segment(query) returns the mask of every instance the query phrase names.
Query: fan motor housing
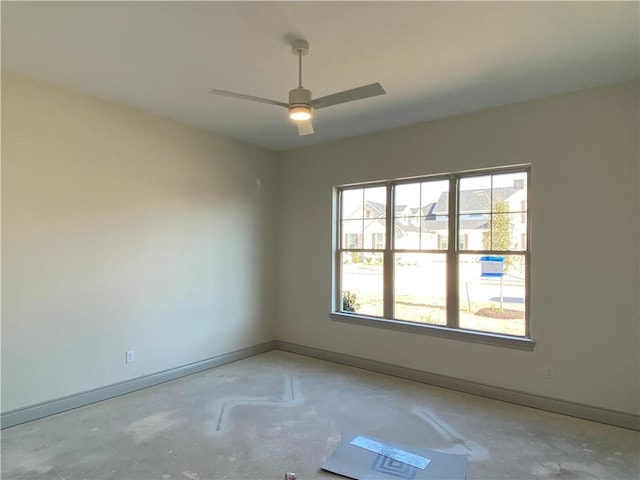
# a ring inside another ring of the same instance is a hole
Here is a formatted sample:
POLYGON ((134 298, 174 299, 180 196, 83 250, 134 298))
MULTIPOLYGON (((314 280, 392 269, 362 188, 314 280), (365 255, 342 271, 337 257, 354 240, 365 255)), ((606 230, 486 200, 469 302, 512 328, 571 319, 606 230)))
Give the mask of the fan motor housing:
POLYGON ((305 88, 299 87, 294 89, 289 92, 289 103, 291 106, 300 104, 304 105, 308 105, 311 101, 311 92, 305 88))

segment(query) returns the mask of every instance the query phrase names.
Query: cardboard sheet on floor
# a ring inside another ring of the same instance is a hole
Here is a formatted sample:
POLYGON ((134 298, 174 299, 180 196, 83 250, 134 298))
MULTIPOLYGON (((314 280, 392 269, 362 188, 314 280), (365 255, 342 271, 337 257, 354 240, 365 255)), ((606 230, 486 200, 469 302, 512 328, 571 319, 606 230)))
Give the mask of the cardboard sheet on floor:
POLYGON ((464 456, 447 454, 426 448, 404 445, 375 438, 370 436, 350 435, 343 438, 341 442, 323 464, 322 469, 347 477, 359 480, 405 479, 412 480, 426 480, 430 479, 453 480, 462 480, 466 479, 467 461, 464 456), (419 459, 426 459, 426 462, 419 459))

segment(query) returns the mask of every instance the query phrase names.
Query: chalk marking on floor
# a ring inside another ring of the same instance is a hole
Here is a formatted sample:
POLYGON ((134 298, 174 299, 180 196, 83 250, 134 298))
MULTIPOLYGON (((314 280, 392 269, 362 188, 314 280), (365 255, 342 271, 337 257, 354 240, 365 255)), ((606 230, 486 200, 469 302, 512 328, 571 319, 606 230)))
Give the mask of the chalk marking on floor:
POLYGON ((304 400, 302 396, 297 382, 294 376, 284 377, 284 390, 280 398, 252 397, 235 398, 226 400, 222 405, 218 420, 216 427, 216 431, 222 431, 225 425, 225 421, 228 416, 228 412, 235 407, 240 405, 244 406, 248 405, 253 406, 268 406, 289 407, 302 405, 304 400))
POLYGON ((440 436, 444 441, 455 444, 446 448, 436 448, 436 450, 446 453, 457 454, 467 456, 469 461, 479 461, 489 459, 489 450, 475 442, 466 440, 450 426, 440 419, 432 412, 423 408, 412 410, 412 413, 417 416, 431 426, 440 436))

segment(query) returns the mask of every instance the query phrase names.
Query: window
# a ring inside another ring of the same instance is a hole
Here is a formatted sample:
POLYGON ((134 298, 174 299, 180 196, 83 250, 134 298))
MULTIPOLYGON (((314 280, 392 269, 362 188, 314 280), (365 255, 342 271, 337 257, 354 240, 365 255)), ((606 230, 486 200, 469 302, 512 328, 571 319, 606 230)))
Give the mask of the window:
POLYGON ((469 235, 465 233, 466 234, 462 234, 458 235, 458 243, 459 247, 457 247, 461 250, 466 250, 468 247, 468 237, 469 235))
POLYGON ((356 233, 345 233, 345 242, 346 248, 353 249, 358 248, 358 234, 356 233))
MULTIPOLYGON (((438 243, 438 247, 436 248, 443 250, 447 250, 448 246, 448 235, 446 232, 443 234, 437 234, 438 243)), ((468 234, 460 234, 458 238, 459 249, 466 249, 468 244, 468 234)))
POLYGON ((374 247, 374 249, 383 249, 385 248, 384 237, 384 233, 373 233, 372 236, 372 243, 374 247))
POLYGON ((452 331, 492 334, 525 339, 529 337, 528 313, 529 229, 528 194, 529 170, 526 166, 496 170, 445 175, 337 188, 338 212, 335 227, 339 238, 335 259, 336 286, 334 311, 372 321, 391 320, 421 327, 435 327, 452 331), (366 239, 364 245, 357 239, 366 239))

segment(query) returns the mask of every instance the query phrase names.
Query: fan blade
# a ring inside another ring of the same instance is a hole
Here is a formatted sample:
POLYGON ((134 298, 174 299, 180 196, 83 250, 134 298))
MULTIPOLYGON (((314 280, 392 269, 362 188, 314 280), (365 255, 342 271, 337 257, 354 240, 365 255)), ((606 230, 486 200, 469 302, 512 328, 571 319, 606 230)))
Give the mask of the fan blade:
POLYGON ((310 102, 310 106, 316 109, 367 98, 384 94, 387 93, 379 83, 374 83, 364 86, 355 88, 315 99, 310 102))
POLYGON ((268 104, 280 106, 287 108, 289 108, 289 104, 282 102, 263 98, 249 95, 242 94, 234 92, 218 89, 211 89, 210 93, 251 101, 268 104))
POLYGON ((296 125, 298 129, 299 136, 309 135, 314 133, 313 125, 311 119, 308 120, 296 121, 296 125))

